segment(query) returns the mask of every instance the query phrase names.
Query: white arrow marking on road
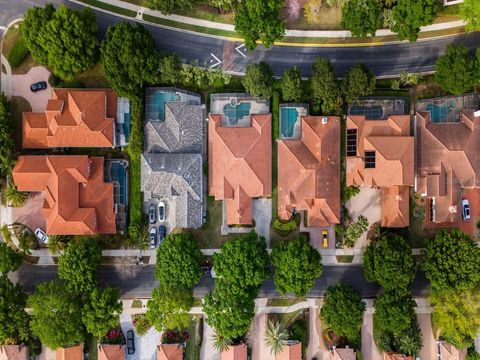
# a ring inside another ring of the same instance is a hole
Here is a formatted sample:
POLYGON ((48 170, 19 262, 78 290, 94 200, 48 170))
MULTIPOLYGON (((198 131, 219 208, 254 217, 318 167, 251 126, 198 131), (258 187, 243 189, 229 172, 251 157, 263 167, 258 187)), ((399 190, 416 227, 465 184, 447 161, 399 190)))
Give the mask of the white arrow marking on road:
MULTIPOLYGON (((221 63, 222 65, 222 61, 212 53, 211 54, 211 55, 217 62, 211 65, 210 64, 210 68, 212 68, 212 69, 220 65, 221 63)), ((209 61, 213 62, 213 60, 211 60, 209 61)))
POLYGON ((245 49, 245 45, 243 42, 242 44, 236 47, 235 46, 235 51, 236 51, 242 56, 245 58, 246 56, 247 55, 243 53, 241 49, 245 49))

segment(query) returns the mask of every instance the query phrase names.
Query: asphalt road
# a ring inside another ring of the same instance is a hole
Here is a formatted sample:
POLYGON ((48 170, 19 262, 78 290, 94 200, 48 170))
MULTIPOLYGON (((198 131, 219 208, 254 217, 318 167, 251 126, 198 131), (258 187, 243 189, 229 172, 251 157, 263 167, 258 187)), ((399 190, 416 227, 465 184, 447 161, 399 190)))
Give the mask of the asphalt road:
MULTIPOLYGON (((342 282, 346 283, 359 291, 363 298, 367 298, 376 297, 381 290, 378 286, 365 280, 360 266, 326 266, 322 275, 316 282, 314 287, 307 297, 322 297, 325 293, 327 287, 342 282)), ((127 281, 120 279, 114 267, 105 265, 100 267, 99 276, 100 285, 120 288, 122 298, 146 298, 150 297, 152 290, 158 286, 158 282, 155 278, 155 266, 142 266, 136 277, 127 281)), ((22 265, 18 272, 11 275, 13 281, 18 281, 24 288, 27 293, 33 292, 36 284, 57 278, 57 266, 22 265)), ((412 286, 412 293, 414 297, 426 297, 429 293, 429 284, 423 273, 419 272, 412 286)), ((193 293, 197 297, 203 297, 211 291, 213 287, 213 279, 206 275, 195 288, 193 293)), ((268 279, 263 285, 260 292, 259 297, 277 298, 282 297, 276 290, 272 279, 268 279)))
MULTIPOLYGON (((480 32, 463 34, 441 39, 381 46, 340 48, 336 47, 311 47, 275 46, 269 49, 260 46, 244 58, 233 49, 241 43, 230 42, 226 40, 147 25, 146 27, 150 30, 160 51, 177 53, 186 62, 197 62, 202 65, 216 62, 212 54, 223 61, 222 65, 225 70, 242 73, 250 62, 264 61, 270 64, 275 75, 281 75, 285 69, 296 64, 300 69, 303 76, 308 76, 313 62, 316 57, 327 57, 333 62, 338 75, 342 75, 354 64, 358 62, 365 62, 378 76, 395 75, 403 71, 418 72, 433 71, 435 60, 444 53, 446 45, 450 43, 461 43, 472 49, 480 46, 480 32)), ((44 4, 48 0, 0 0, 0 26, 5 25, 10 21, 21 16, 29 6, 44 4)), ((107 27, 125 19, 102 12, 96 11, 98 25, 102 37, 107 27)), ((54 4, 67 3, 74 8, 83 7, 65 0, 53 0, 54 4)))

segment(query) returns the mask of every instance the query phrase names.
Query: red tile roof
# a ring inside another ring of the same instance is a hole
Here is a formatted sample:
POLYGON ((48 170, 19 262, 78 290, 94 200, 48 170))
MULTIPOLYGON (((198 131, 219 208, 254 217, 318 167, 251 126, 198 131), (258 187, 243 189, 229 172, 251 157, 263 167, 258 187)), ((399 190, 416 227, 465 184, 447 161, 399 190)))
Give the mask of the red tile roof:
POLYGON ((393 353, 389 352, 391 353, 384 353, 384 360, 413 360, 413 357, 411 356, 407 356, 403 354, 397 354, 393 353))
POLYGON ((114 147, 114 119, 116 115, 117 97, 113 90, 104 89, 100 90, 54 89, 52 93, 52 99, 48 101, 45 112, 41 113, 24 112, 22 120, 22 142, 23 148, 75 147, 114 147))
POLYGON ((28 360, 29 358, 29 354, 28 347, 25 345, 4 345, 0 346, 0 360, 28 360))
POLYGON ((246 344, 242 343, 241 344, 233 345, 229 346, 229 348, 221 353, 221 360, 247 360, 247 348, 246 344))
POLYGON ((125 358, 125 349, 124 345, 117 345, 103 344, 98 346, 98 360, 124 360, 125 358))
POLYGON ((472 112, 460 113, 460 122, 452 123, 441 123, 435 124, 431 122, 429 113, 417 112, 417 191, 430 199, 435 197, 435 223, 449 223, 461 221, 461 211, 460 204, 462 199, 461 195, 462 189, 478 188, 477 179, 480 173, 480 159, 478 155, 478 151, 480 144, 480 117, 474 117, 472 112))
POLYGON ((328 352, 329 355, 326 360, 356 360, 356 354, 353 348, 335 348, 328 352))
POLYGON ((278 354, 275 356, 275 360, 302 360, 302 347, 300 342, 297 342, 284 346, 283 351, 278 354))
POLYGON ((440 360, 465 360, 465 359, 467 355, 467 349, 463 349, 459 350, 454 346, 450 344, 443 341, 441 341, 439 346, 440 348, 440 352, 441 356, 440 360))
POLYGON ((55 360, 84 360, 83 348, 83 344, 64 348, 57 348, 55 352, 55 360))
POLYGON ((410 134, 410 115, 391 115, 385 120, 368 120, 363 116, 347 116, 347 130, 357 130, 356 156, 347 156, 346 165, 346 186, 375 187, 381 188, 381 200, 382 206, 381 225, 387 227, 405 227, 409 225, 409 187, 414 185, 414 138, 410 134), (375 167, 366 167, 365 152, 374 151, 375 155, 375 167))
POLYGON ((285 221, 291 217, 293 209, 307 211, 308 226, 326 226, 340 223, 340 119, 336 117, 329 117, 326 124, 322 123, 322 117, 307 116, 301 118, 302 135, 300 139, 294 139, 278 141, 278 216, 285 221))
POLYGON ((13 178, 20 191, 37 192, 43 192, 44 199, 43 208, 43 213, 46 220, 46 233, 62 235, 92 235, 102 233, 107 234, 116 233, 116 227, 113 198, 113 183, 104 183, 104 159, 100 157, 94 157, 70 155, 62 156, 20 156, 13 170, 13 178))
POLYGON ((162 344, 157 346, 157 360, 183 360, 183 348, 178 344, 162 344))
POLYGON ((240 127, 222 126, 222 115, 209 115, 209 194, 217 200, 226 200, 227 224, 252 224, 252 198, 271 196, 272 186, 271 157, 272 153, 271 132, 271 115, 251 115, 251 127, 240 127))

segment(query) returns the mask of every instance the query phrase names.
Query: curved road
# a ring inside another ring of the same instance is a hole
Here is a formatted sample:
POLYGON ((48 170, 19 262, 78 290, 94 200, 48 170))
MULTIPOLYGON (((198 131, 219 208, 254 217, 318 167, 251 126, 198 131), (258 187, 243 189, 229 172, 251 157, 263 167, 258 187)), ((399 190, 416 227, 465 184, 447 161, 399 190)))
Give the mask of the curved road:
MULTIPOLYGON (((281 46, 275 46, 269 49, 259 46, 254 52, 248 53, 245 59, 233 49, 240 44, 222 39, 158 27, 159 26, 146 25, 152 34, 160 51, 175 52, 186 62, 197 61, 201 64, 211 64, 217 62, 212 55, 222 60, 224 70, 238 73, 242 73, 250 62, 264 61, 270 64, 275 75, 281 75, 285 69, 296 64, 301 70, 303 76, 309 76, 311 66, 315 58, 320 56, 329 58, 333 62, 338 75, 343 75, 347 69, 357 62, 364 62, 379 76, 396 75, 403 71, 418 72, 427 72, 433 70, 435 61, 439 56, 443 55, 446 45, 450 43, 458 43, 463 44, 472 49, 480 47, 480 32, 463 34, 441 39, 389 45, 366 47, 349 47, 345 48, 281 46)), ((47 0, 0 0, 0 26, 4 26, 14 19, 20 17, 29 6, 44 4, 47 0)), ((95 10, 101 37, 108 27, 123 19, 117 16, 95 10)), ((75 9, 83 7, 65 0, 49 0, 55 4, 66 3, 75 9)))

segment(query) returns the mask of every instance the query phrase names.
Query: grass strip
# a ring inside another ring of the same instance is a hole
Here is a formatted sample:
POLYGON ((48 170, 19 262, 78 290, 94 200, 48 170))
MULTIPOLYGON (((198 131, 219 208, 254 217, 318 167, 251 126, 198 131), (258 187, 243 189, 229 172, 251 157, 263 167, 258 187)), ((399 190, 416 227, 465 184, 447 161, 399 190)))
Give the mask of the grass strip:
POLYGON ((138 14, 136 12, 131 10, 115 6, 101 1, 95 0, 77 0, 79 1, 86 4, 103 9, 109 11, 113 12, 126 16, 130 17, 134 17, 138 14))

